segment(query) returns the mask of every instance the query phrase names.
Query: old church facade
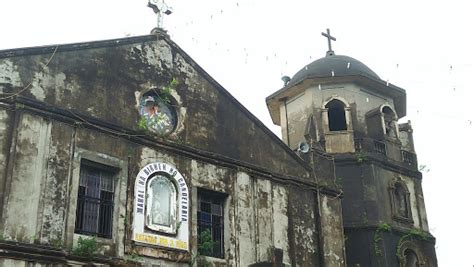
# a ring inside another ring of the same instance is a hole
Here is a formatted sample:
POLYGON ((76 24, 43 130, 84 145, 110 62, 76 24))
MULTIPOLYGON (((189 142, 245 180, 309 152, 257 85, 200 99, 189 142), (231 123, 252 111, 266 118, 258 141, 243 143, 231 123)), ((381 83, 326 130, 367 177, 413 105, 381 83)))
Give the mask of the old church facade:
POLYGON ((278 138, 210 76, 165 34, 158 32, 151 35, 85 43, 16 49, 0 51, 0 266, 80 266, 90 264, 115 266, 436 266, 433 237, 429 234, 421 186, 421 174, 417 169, 410 124, 397 124, 397 119, 405 115, 405 90, 384 84, 376 74, 356 59, 330 54, 299 72, 278 91, 266 99, 274 123, 281 126, 283 141, 278 138))

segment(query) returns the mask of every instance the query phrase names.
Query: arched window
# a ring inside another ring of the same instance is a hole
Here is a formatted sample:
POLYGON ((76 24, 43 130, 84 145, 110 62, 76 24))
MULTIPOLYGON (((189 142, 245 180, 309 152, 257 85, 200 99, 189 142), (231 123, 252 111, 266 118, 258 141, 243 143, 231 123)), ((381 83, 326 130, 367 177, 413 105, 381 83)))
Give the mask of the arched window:
POLYGON ((396 126, 397 120, 396 116, 394 112, 390 107, 386 106, 384 106, 382 110, 383 118, 384 121, 385 135, 389 137, 396 138, 397 138, 397 130, 396 126))
POLYGON ((416 254, 413 250, 409 249, 406 249, 404 252, 405 263, 405 267, 416 267, 420 266, 418 260, 418 258, 416 254))
POLYGON ((165 232, 168 233, 176 233, 176 205, 177 197, 176 188, 169 178, 161 174, 157 174, 147 182, 147 199, 146 226, 152 230, 165 232))
POLYGON ((328 109, 328 116, 329 130, 332 131, 340 131, 347 130, 347 124, 345 112, 345 106, 343 102, 339 100, 335 99, 333 99, 324 106, 328 109))

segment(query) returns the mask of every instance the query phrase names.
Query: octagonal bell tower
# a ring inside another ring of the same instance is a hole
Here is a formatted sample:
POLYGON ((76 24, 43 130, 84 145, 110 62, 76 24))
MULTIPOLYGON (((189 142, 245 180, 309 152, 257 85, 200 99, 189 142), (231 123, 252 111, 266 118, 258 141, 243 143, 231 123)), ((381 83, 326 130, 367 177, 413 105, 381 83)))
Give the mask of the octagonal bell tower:
POLYGON ((438 266, 434 248, 435 240, 429 231, 421 184, 422 176, 418 169, 410 122, 400 124, 398 120, 406 115, 406 94, 404 89, 381 80, 379 76, 362 62, 348 56, 336 55, 331 47, 331 40, 335 40, 327 31, 323 35, 328 37, 329 49, 325 56, 307 65, 299 71, 279 90, 265 99, 274 124, 281 126, 283 141, 292 149, 296 151, 316 169, 321 169, 321 163, 315 155, 327 154, 335 163, 335 181, 324 181, 323 177, 317 178, 319 183, 333 182, 342 187, 344 195, 343 202, 343 214, 346 243, 347 266, 438 266), (311 149, 306 153, 302 153, 301 147, 307 144, 311 149))

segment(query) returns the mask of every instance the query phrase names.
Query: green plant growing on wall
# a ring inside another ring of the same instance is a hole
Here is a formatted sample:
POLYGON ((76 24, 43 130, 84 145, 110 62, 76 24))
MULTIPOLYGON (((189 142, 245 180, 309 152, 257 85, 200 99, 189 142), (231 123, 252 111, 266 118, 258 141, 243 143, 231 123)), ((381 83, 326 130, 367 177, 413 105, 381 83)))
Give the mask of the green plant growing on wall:
POLYGON ((354 155, 356 155, 356 160, 358 164, 359 162, 359 164, 364 162, 367 161, 367 155, 362 151, 358 152, 354 155))
POLYGON ((79 239, 76 246, 73 248, 72 253, 75 255, 83 257, 92 257, 97 254, 98 248, 99 250, 99 245, 97 242, 95 237, 87 238, 78 237, 80 238, 79 239))
POLYGON ((174 77, 169 83, 168 85, 164 87, 160 90, 160 94, 157 94, 163 102, 167 104, 171 104, 172 95, 171 94, 172 90, 176 88, 178 84, 178 81, 174 77))
POLYGON ((364 211, 364 213, 362 215, 362 220, 364 225, 368 225, 369 221, 368 220, 368 216, 366 211, 364 211))
POLYGON ((207 262, 206 258, 204 256, 208 255, 212 255, 213 249, 217 242, 213 241, 210 229, 206 229, 199 234, 198 239, 198 247, 197 252, 196 254, 192 253, 191 254, 191 261, 190 266, 194 266, 196 262, 198 267, 211 267, 212 265, 211 263, 207 262))
POLYGON ((426 240, 428 239, 428 235, 423 231, 418 229, 411 229, 410 231, 401 237, 397 245, 396 254, 402 266, 406 265, 406 259, 405 255, 401 251, 403 246, 405 242, 416 239, 421 240, 426 240))
POLYGON ((374 245, 375 255, 381 257, 382 255, 382 251, 379 245, 379 241, 383 240, 382 239, 381 233, 384 232, 391 232, 391 227, 389 224, 385 223, 379 223, 375 232, 374 237, 374 245))
POLYGON ((15 109, 24 109, 25 107, 25 105, 20 103, 15 103, 15 109))
POLYGON ((202 231, 198 238, 198 243, 199 243, 198 247, 198 251, 199 251, 201 255, 211 255, 213 251, 214 245, 217 243, 212 240, 212 236, 210 231, 211 230, 207 229, 203 231, 202 231))
POLYGON ((62 238, 52 238, 54 239, 50 239, 50 245, 56 248, 61 248, 63 244, 62 238))
POLYGON ((139 261, 139 262, 143 260, 143 257, 135 250, 137 249, 133 249, 124 257, 126 260, 135 261, 139 261))
POLYGON ((137 125, 138 129, 142 130, 146 130, 144 131, 148 130, 147 121, 145 117, 141 117, 138 122, 137 125))
POLYGON ((182 221, 179 221, 176 226, 176 232, 179 232, 180 227, 181 229, 182 221))
POLYGON ((130 226, 128 225, 128 221, 127 217, 121 214, 120 217, 121 218, 123 219, 124 226, 126 227, 130 226))

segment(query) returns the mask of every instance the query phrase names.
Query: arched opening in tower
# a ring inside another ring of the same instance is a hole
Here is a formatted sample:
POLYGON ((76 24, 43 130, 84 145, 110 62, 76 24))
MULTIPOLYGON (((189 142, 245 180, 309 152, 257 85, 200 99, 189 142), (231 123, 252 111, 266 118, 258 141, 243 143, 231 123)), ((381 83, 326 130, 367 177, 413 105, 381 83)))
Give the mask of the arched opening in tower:
POLYGON ((328 110, 329 131, 338 131, 347 130, 347 125, 345 113, 345 106, 343 102, 335 99, 326 104, 325 108, 329 109, 328 110))

